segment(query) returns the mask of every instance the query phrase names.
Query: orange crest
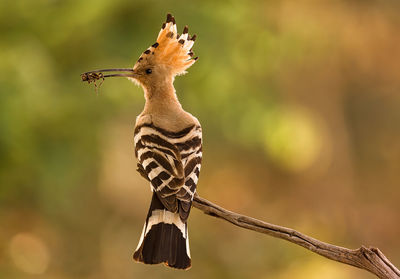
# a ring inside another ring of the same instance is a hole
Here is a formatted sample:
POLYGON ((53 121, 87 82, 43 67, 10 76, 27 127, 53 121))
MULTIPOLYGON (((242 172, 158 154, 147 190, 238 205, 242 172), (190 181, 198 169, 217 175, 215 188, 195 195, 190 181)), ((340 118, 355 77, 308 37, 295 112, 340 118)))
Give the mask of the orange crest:
POLYGON ((145 51, 143 52, 134 68, 136 68, 140 63, 147 62, 154 65, 162 64, 170 68, 174 75, 180 75, 186 73, 185 70, 195 63, 198 57, 192 58, 193 56, 192 48, 197 35, 190 37, 188 33, 188 27, 185 25, 182 36, 178 34, 174 17, 168 13, 166 22, 163 23, 161 31, 160 31, 156 42, 145 51))

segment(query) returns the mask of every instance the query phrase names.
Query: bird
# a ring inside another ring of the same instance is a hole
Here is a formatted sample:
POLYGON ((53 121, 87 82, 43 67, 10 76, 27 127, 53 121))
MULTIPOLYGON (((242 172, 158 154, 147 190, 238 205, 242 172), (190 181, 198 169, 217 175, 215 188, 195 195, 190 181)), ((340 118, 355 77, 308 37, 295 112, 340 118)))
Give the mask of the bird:
POLYGON ((145 100, 144 110, 137 116, 134 131, 135 154, 138 160, 137 169, 140 175, 150 182, 152 198, 139 242, 133 256, 135 261, 147 264, 156 264, 163 263, 169 267, 186 270, 191 267, 191 260, 187 222, 190 212, 200 173, 202 157, 202 130, 199 120, 190 113, 185 111, 179 101, 173 84, 176 76, 185 74, 187 69, 197 61, 198 57, 193 58, 193 46, 197 35, 189 36, 188 31, 188 25, 184 27, 182 34, 178 34, 175 18, 169 13, 163 24, 155 43, 145 50, 132 68, 107 69, 88 72, 82 75, 82 80, 89 82, 110 77, 126 77, 143 88, 145 100), (122 73, 103 74, 106 72, 126 72, 122 73))

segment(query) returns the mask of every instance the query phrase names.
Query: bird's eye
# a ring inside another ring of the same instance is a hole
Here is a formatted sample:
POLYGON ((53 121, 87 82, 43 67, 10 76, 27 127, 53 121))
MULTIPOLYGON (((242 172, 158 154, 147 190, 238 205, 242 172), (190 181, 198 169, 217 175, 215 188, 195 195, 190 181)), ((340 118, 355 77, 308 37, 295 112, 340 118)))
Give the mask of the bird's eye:
POLYGON ((151 74, 152 73, 152 69, 147 69, 145 70, 146 74, 151 74))

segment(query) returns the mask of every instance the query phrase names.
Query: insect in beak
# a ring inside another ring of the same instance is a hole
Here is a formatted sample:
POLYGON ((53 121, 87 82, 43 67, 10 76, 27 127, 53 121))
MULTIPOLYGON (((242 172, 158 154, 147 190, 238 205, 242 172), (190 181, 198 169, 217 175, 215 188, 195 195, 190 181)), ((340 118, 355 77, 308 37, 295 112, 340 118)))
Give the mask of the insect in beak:
POLYGON ((137 77, 137 75, 132 68, 117 68, 115 69, 108 69, 96 70, 83 73, 81 76, 82 81, 87 82, 89 83, 94 82, 100 79, 104 79, 110 77, 128 77, 133 78, 137 77), (104 74, 104 72, 130 72, 128 73, 120 73, 108 74, 104 74))
POLYGON ((138 76, 134 71, 132 68, 119 68, 115 69, 105 69, 92 71, 81 74, 81 78, 83 82, 87 82, 90 84, 92 81, 94 84, 96 93, 98 93, 98 89, 102 84, 103 83, 105 78, 110 77, 120 77, 135 78, 138 76), (130 72, 128 73, 121 73, 109 74, 105 74, 102 72, 130 72), (98 86, 96 83, 96 81, 100 80, 101 78, 102 80, 98 86))

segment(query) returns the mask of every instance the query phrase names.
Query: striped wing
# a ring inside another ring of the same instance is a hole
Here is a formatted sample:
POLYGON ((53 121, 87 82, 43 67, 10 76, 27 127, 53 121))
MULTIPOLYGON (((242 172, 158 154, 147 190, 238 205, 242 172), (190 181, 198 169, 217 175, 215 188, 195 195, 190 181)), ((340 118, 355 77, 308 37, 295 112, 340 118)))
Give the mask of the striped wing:
POLYGON ((135 154, 139 161, 139 172, 151 182, 152 189, 157 195, 165 207, 172 212, 178 212, 182 220, 185 221, 189 214, 200 171, 202 151, 201 127, 193 125, 179 132, 170 132, 150 124, 145 124, 135 128, 135 154))

